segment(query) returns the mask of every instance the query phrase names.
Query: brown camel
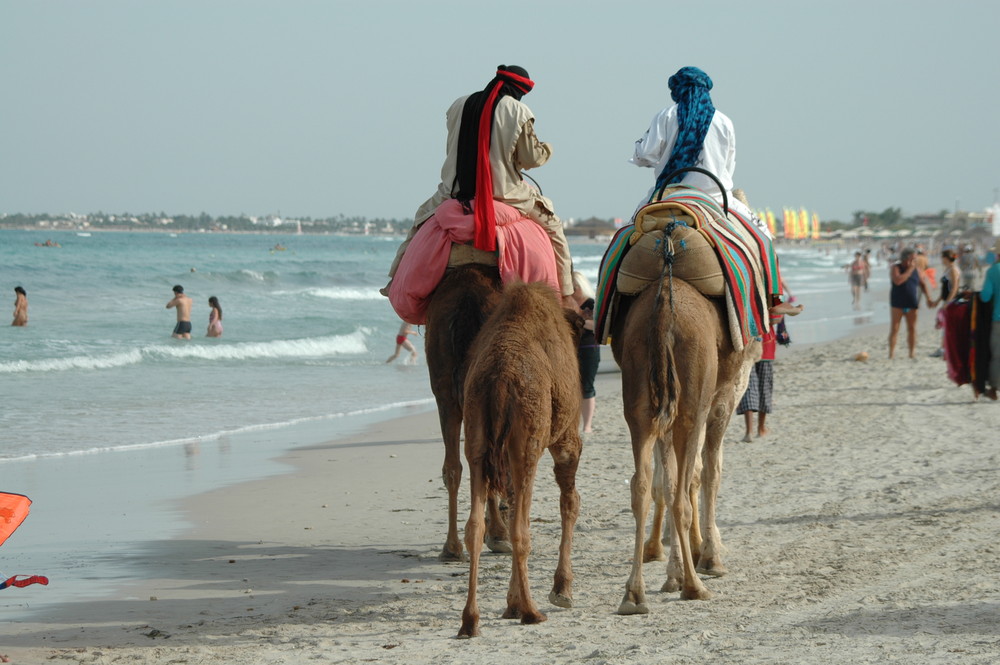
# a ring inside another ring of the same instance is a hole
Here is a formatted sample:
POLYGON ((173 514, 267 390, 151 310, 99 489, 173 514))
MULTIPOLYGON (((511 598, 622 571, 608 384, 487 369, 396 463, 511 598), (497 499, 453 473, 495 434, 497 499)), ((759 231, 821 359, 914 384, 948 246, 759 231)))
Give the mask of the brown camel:
MULTIPOLYGON (((462 474, 460 439, 462 423, 462 391, 464 386, 470 348, 481 327, 500 299, 501 285, 498 268, 477 264, 468 264, 448 270, 432 296, 427 309, 425 349, 431 386, 437 404, 445 451, 442 473, 449 497, 447 538, 439 558, 443 561, 464 561, 463 547, 457 531, 458 495, 462 474)), ((488 546, 494 552, 511 552, 506 532, 506 522, 499 509, 499 493, 492 493, 490 499, 488 546)))
POLYGON ((611 331, 613 355, 622 369, 624 415, 631 433, 635 471, 631 483, 631 505, 636 524, 633 564, 618 614, 647 614, 642 567, 644 558, 662 558, 658 535, 663 521, 659 510, 651 541, 644 547, 645 524, 652 495, 661 506, 669 503, 672 526, 670 530, 671 553, 667 568, 668 578, 662 590, 680 590, 683 599, 707 599, 711 595, 696 573, 718 576, 726 573, 721 557, 722 543, 715 521, 715 503, 721 477, 722 439, 738 399, 745 389, 750 366, 760 356, 760 343, 752 342, 741 351, 734 349, 728 329, 724 300, 706 297, 683 280, 667 278, 653 283, 635 297, 622 297, 611 331), (695 522, 699 481, 703 500, 700 534, 695 522))
POLYGON ((465 543, 470 555, 469 587, 459 638, 479 635, 479 613, 476 596, 484 526, 484 506, 489 491, 506 488, 509 477, 511 515, 509 521, 513 560, 504 618, 520 619, 522 624, 540 623, 547 618, 535 605, 530 594, 527 566, 530 545, 529 522, 532 491, 539 458, 547 448, 554 460, 554 474, 560 489, 561 537, 558 562, 549 599, 556 607, 572 607, 572 571, 570 558, 573 530, 579 511, 579 497, 574 484, 582 446, 578 429, 581 394, 576 347, 583 321, 576 313, 562 308, 554 291, 547 284, 508 284, 501 301, 479 333, 472 352, 465 387, 465 454, 470 469, 471 509, 465 532, 465 543))

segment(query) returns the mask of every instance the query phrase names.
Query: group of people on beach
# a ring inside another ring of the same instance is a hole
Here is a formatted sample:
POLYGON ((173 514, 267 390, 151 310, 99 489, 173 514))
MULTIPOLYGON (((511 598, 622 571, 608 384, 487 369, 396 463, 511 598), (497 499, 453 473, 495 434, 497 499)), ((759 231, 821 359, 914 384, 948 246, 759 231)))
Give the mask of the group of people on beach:
MULTIPOLYGON (((940 290, 937 298, 932 295, 932 279, 925 254, 918 248, 910 247, 904 248, 890 268, 890 329, 888 343, 888 358, 894 358, 901 321, 906 322, 908 357, 915 359, 917 337, 916 326, 918 309, 922 295, 929 309, 940 308, 937 315, 938 328, 943 328, 942 343, 933 356, 943 357, 951 365, 967 366, 970 362, 964 350, 970 345, 972 310, 968 307, 975 301, 992 309, 988 345, 990 359, 987 370, 985 395, 995 401, 1000 387, 1000 307, 997 307, 995 294, 1000 293, 1000 240, 991 248, 994 261, 979 284, 980 263, 969 245, 960 250, 946 246, 940 253, 943 271, 940 280, 940 290), (948 348, 955 349, 949 357, 948 348)), ((950 366, 949 373, 959 384, 965 381, 964 374, 957 374, 950 366)))
MULTIPOLYGON (((172 289, 174 296, 166 305, 166 309, 176 309, 176 324, 171 336, 176 339, 191 339, 192 326, 191 315, 193 300, 185 294, 183 286, 175 285, 172 289)), ((217 296, 209 296, 208 303, 210 307, 209 320, 206 337, 221 337, 223 332, 222 320, 223 316, 222 308, 217 296)))

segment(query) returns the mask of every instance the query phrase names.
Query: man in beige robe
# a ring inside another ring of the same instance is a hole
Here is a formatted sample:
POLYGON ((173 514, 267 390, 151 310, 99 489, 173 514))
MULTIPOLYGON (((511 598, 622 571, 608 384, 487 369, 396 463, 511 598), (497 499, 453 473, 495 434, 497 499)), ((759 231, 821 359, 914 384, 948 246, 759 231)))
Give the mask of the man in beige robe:
MULTIPOLYGON (((499 97, 495 107, 489 151, 489 160, 492 176, 493 199, 512 206, 537 223, 546 231, 553 247, 564 304, 576 308, 573 300, 572 261, 561 220, 555 215, 552 202, 522 177, 521 171, 542 166, 552 155, 552 146, 539 140, 534 131, 534 117, 530 109, 514 96, 507 95, 499 97)), ((441 181, 434 195, 420 206, 406 240, 401 244, 389 272, 390 279, 394 276, 409 243, 421 225, 432 216, 439 205, 450 198, 458 198, 459 140, 464 109, 469 96, 463 96, 453 103, 447 113, 447 155, 441 171, 441 181)), ((384 296, 388 294, 388 286, 381 290, 384 296)), ((497 76, 508 69, 501 66, 497 76)), ((524 71, 513 67, 509 71, 524 71)))

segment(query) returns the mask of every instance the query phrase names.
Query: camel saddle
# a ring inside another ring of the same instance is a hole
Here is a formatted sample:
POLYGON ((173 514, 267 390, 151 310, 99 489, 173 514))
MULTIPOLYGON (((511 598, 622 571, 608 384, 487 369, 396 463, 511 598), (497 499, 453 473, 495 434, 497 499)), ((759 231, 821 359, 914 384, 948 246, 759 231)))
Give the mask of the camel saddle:
POLYGON ((724 297, 726 283, 717 254, 703 233, 699 230, 700 224, 695 218, 668 202, 657 202, 646 206, 639 210, 634 221, 634 231, 629 239, 630 246, 619 267, 616 286, 619 293, 630 295, 638 294, 650 283, 660 278, 664 273, 664 251, 673 254, 672 275, 692 285, 704 295, 710 297, 724 297), (672 225, 671 231, 668 236, 664 230, 672 225))
POLYGON ((601 262, 595 312, 595 324, 601 343, 607 343, 618 297, 638 294, 648 285, 667 276, 684 280, 708 297, 724 298, 734 347, 741 350, 752 338, 758 338, 769 326, 767 311, 771 295, 780 293, 777 261, 770 239, 757 228, 751 220, 732 210, 724 211, 712 197, 694 187, 677 185, 664 190, 659 200, 650 202, 637 211, 631 224, 620 229, 612 239, 601 262))
POLYGON ((478 264, 496 267, 498 264, 498 252, 494 251, 492 252, 478 249, 470 244, 463 244, 452 242, 447 265, 448 268, 453 268, 464 265, 473 264, 478 264))

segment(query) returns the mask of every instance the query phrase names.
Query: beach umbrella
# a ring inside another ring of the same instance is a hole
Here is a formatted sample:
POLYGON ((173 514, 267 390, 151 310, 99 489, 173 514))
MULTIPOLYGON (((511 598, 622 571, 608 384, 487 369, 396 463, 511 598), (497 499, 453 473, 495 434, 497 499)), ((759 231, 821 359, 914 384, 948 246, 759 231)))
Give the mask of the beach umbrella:
MULTIPOLYGON (((7 539, 20 525, 28 515, 31 503, 29 498, 20 494, 0 492, 0 546, 4 543, 7 539)), ((11 587, 23 587, 38 583, 39 584, 47 585, 49 581, 47 577, 36 575, 15 575, 8 578, 0 573, 0 589, 11 587)))

